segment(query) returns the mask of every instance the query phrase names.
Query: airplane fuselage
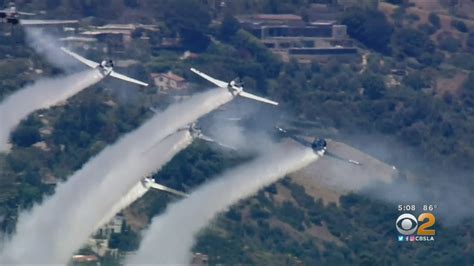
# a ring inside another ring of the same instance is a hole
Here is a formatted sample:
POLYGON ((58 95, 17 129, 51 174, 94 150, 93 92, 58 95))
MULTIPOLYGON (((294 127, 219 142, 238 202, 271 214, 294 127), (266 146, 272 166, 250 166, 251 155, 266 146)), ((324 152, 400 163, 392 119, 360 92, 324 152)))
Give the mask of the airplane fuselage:
POLYGON ((201 129, 196 126, 194 122, 193 124, 190 125, 188 129, 190 134, 193 139, 200 138, 203 136, 201 129))
POLYGON ((4 13, 0 13, 0 18, 8 23, 12 24, 14 25, 19 24, 19 14, 15 11, 17 10, 11 10, 9 11, 4 13))
POLYGON ((143 178, 141 181, 141 185, 142 184, 144 188, 149 189, 150 189, 151 185, 154 181, 153 179, 146 177, 147 178, 143 178))
POLYGON ((315 139, 313 143, 312 142, 311 147, 315 153, 321 156, 322 156, 326 153, 327 147, 327 143, 325 139, 321 138, 317 139, 315 139))
POLYGON ((6 22, 11 24, 15 25, 19 24, 19 21, 18 16, 7 16, 6 18, 6 22))
POLYGON ((0 19, 1 17, 2 21, 6 21, 6 22, 14 25, 19 24, 20 19, 20 15, 18 12, 14 3, 10 3, 9 7, 0 13, 0 19))
POLYGON ((108 76, 112 73, 113 69, 113 64, 112 60, 104 60, 99 64, 100 65, 96 67, 104 77, 108 76))
POLYGON ((243 90, 243 86, 241 86, 237 85, 235 81, 230 81, 232 82, 229 82, 227 87, 230 93, 235 96, 239 95, 243 90))

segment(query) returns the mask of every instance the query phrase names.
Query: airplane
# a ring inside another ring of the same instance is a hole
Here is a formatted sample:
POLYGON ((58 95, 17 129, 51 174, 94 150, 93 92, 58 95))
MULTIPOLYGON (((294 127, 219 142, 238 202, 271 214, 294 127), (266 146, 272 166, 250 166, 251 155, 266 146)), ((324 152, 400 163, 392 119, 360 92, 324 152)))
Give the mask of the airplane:
POLYGON ((326 155, 339 160, 355 165, 359 166, 363 165, 359 162, 351 159, 346 159, 339 156, 328 151, 327 148, 327 141, 323 138, 315 138, 313 142, 310 142, 300 137, 291 134, 286 130, 280 127, 276 127, 277 130, 285 136, 290 138, 302 145, 311 148, 317 155, 322 156, 326 155))
POLYGON ((98 69, 102 76, 104 77, 109 76, 142 86, 148 86, 148 84, 132 78, 126 76, 122 74, 118 73, 113 70, 114 64, 112 60, 104 60, 100 63, 95 62, 85 58, 63 47, 61 47, 61 50, 67 54, 71 56, 82 63, 94 69, 98 69))
POLYGON ((154 179, 152 178, 146 177, 148 178, 144 178, 140 181, 143 186, 147 189, 151 189, 152 188, 159 191, 163 191, 177 196, 183 197, 187 197, 189 195, 187 194, 173 189, 160 184, 156 183, 154 179))
MULTIPOLYGON (((214 143, 222 147, 233 150, 237 150, 235 148, 225 144, 221 143, 202 133, 202 129, 197 126, 196 123, 191 123, 184 127, 178 129, 177 132, 182 131, 189 131, 189 133, 193 139, 193 140, 198 138, 199 139, 209 142, 214 143)), ((159 112, 156 108, 152 107, 149 108, 152 112, 157 113, 159 112)))
POLYGON ((14 3, 10 2, 8 7, 6 9, 0 10, 0 16, 1 22, 5 22, 14 25, 20 24, 21 25, 30 26, 53 25, 76 24, 80 21, 76 20, 36 20, 20 19, 20 16, 32 16, 36 14, 32 13, 18 11, 14 3))
POLYGON ((227 148, 232 150, 236 150, 235 148, 225 144, 219 142, 215 140, 210 137, 203 134, 201 129, 200 128, 196 126, 196 123, 192 123, 181 129, 177 129, 179 130, 177 131, 188 130, 193 139, 199 138, 200 139, 209 142, 214 143, 222 147, 227 148))
POLYGON ((191 71, 203 78, 216 85, 221 88, 226 89, 234 96, 239 96, 266 103, 269 104, 277 106, 278 104, 277 102, 269 100, 265 98, 261 97, 248 93, 243 90, 243 82, 242 82, 237 78, 229 82, 225 82, 214 78, 194 68, 190 68, 191 71))

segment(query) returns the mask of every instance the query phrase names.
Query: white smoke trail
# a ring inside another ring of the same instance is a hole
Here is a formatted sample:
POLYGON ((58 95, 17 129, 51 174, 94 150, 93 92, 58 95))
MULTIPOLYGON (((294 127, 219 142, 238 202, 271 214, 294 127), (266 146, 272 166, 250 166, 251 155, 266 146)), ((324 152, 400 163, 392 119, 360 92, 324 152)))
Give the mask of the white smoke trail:
POLYGON ((250 163, 238 167, 225 173, 218 179, 202 186, 185 199, 170 205, 164 214, 153 219, 152 224, 146 232, 138 252, 127 260, 128 264, 182 264, 189 263, 191 258, 191 249, 194 244, 196 234, 210 222, 217 213, 224 211, 236 202, 253 194, 263 187, 274 182, 288 173, 295 171, 306 166, 318 158, 311 149, 291 148, 278 146, 273 148, 264 155, 250 163))
POLYGON ((57 39, 49 34, 45 33, 43 29, 37 28, 32 28, 26 27, 25 29, 26 37, 28 45, 34 49, 37 53, 45 57, 47 61, 53 65, 62 69, 66 71, 72 70, 73 67, 80 65, 79 62, 74 59, 60 50, 61 45, 57 39))
POLYGON ((96 231, 106 224, 110 221, 111 221, 114 216, 140 198, 144 195, 149 191, 149 187, 145 187, 140 180, 136 185, 132 187, 128 193, 123 196, 122 197, 106 214, 98 224, 94 230, 95 231, 96 231))
POLYGON ((10 262, 65 263, 71 254, 84 243, 87 237, 96 227, 107 213, 121 197, 127 193, 140 178, 145 176, 148 169, 144 170, 143 157, 143 151, 154 150, 164 153, 148 157, 160 156, 155 160, 164 162, 189 143, 187 138, 180 142, 179 149, 175 147, 165 147, 171 145, 169 140, 159 143, 155 148, 153 145, 186 124, 195 120, 232 99, 231 95, 225 90, 217 89, 195 95, 188 100, 174 105, 163 112, 156 115, 138 129, 119 140, 116 144, 108 147, 69 178, 67 182, 57 186, 56 193, 39 206, 35 206, 31 212, 20 216, 17 228, 17 232, 1 254, 0 261, 10 262))
MULTIPOLYGON (((137 182, 126 194, 111 207, 107 213, 99 223, 94 231, 98 229, 104 225, 112 219, 119 212, 127 207, 135 201, 144 195, 149 189, 144 186, 141 182, 140 177, 144 177, 151 172, 159 170, 164 164, 162 160, 156 160, 156 158, 159 158, 164 152, 161 145, 155 145, 141 156, 133 165, 141 164, 144 168, 146 173, 141 175, 136 176, 134 180, 137 182)), ((184 149, 191 143, 192 139, 188 131, 175 133, 182 136, 183 140, 183 145, 179 145, 180 149, 172 151, 172 155, 176 154, 179 150, 184 149)), ((169 136, 171 137, 175 135, 169 136)), ((166 139, 162 141, 166 141, 166 139)))
POLYGON ((101 80, 102 76, 95 70, 90 70, 79 73, 55 78, 43 79, 31 84, 7 97, 4 101, 0 103, 0 151, 6 151, 10 133, 20 122, 20 121, 36 110, 50 107, 63 101, 101 80))
MULTIPOLYGON (((179 151, 191 143, 191 136, 186 132, 180 132, 172 135, 156 145, 156 152, 149 156, 137 156, 116 165, 114 169, 105 176, 90 175, 84 176, 84 170, 79 170, 68 182, 58 185, 55 194, 41 205, 36 207, 30 212, 22 215, 18 221, 17 232, 4 249, 0 257, 0 264, 27 264, 31 263, 54 264, 66 264, 72 254, 84 244, 89 236, 106 215, 110 214, 110 210, 136 183, 140 178, 149 174, 169 161, 179 151)), ((138 145, 146 143, 146 139, 133 138, 139 135, 134 132, 125 137, 135 139, 138 145)), ((96 160, 92 160, 83 168, 86 169, 95 164, 96 160)), ((122 145, 122 141, 115 145, 122 145)), ((119 158, 122 154, 116 154, 119 158)))

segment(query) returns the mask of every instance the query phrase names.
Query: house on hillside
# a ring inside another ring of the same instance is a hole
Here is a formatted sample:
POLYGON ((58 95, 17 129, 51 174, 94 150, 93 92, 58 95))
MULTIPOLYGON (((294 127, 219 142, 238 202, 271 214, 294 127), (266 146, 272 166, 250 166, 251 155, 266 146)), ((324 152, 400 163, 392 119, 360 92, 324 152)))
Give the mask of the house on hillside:
POLYGON ((193 256, 191 263, 191 265, 201 266, 205 266, 209 264, 209 260, 208 255, 200 253, 194 253, 193 256))
POLYGON ((152 73, 151 76, 154 81, 155 86, 161 91, 176 90, 181 90, 185 88, 186 88, 186 80, 182 77, 171 72, 167 72, 165 73, 152 73))
POLYGON ((236 17, 240 24, 244 28, 257 38, 274 53, 280 56, 285 61, 289 61, 292 57, 300 62, 308 62, 313 60, 326 61, 333 57, 346 59, 350 59, 357 55, 357 51, 347 33, 347 26, 338 24, 335 20, 329 20, 335 14, 337 10, 334 6, 314 5, 309 11, 309 21, 306 21, 300 16, 292 14, 264 14, 244 15, 236 17), (316 20, 322 18, 326 20, 316 20), (312 16, 314 12, 316 16, 312 16), (326 12, 319 12, 321 10, 326 12))
POLYGON ((121 233, 125 222, 125 218, 121 215, 116 215, 110 222, 100 228, 97 232, 97 234, 108 239, 113 233, 117 233, 117 234, 121 233))

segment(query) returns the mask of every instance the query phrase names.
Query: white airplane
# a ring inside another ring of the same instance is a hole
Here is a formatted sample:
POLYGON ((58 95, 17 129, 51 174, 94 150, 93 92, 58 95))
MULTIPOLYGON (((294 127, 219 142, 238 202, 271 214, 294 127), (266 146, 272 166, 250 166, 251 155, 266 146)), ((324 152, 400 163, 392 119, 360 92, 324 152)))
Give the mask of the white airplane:
POLYGON ((185 193, 178 191, 160 184, 156 183, 154 179, 150 178, 144 178, 141 180, 141 184, 147 189, 153 188, 159 191, 163 191, 168 193, 182 197, 186 197, 189 196, 185 193))
MULTIPOLYGON (((199 139, 209 142, 214 143, 222 147, 233 150, 237 150, 235 148, 225 144, 217 141, 206 135, 202 133, 202 130, 195 124, 197 123, 191 123, 184 127, 178 129, 177 131, 189 131, 189 133, 193 139, 193 140, 198 138, 199 139)), ((153 107, 150 107, 150 110, 155 113, 159 113, 157 109, 153 107)))
POLYGON ((18 11, 14 3, 10 2, 8 7, 6 9, 0 10, 0 18, 2 22, 10 23, 10 24, 14 25, 18 24, 28 26, 54 25, 76 24, 80 21, 77 20, 30 20, 20 19, 20 16, 32 16, 36 14, 18 11))
POLYGON ((193 68, 189 69, 198 75, 221 88, 228 89, 230 93, 234 96, 240 95, 239 96, 262 102, 273 105, 278 105, 278 103, 267 99, 262 97, 257 96, 246 92, 243 89, 243 83, 237 78, 229 82, 226 82, 213 78, 206 74, 200 71, 193 68))
POLYGON ((63 47, 61 47, 61 50, 69 55, 73 57, 82 63, 90 67, 90 68, 97 69, 100 71, 101 75, 105 77, 109 76, 129 82, 137 84, 143 86, 148 86, 148 84, 132 78, 126 76, 122 74, 118 73, 113 70, 114 65, 112 60, 103 60, 100 64, 96 62, 87 59, 75 53, 70 51, 63 47))
POLYGON ((219 142, 215 140, 210 137, 203 134, 201 129, 195 125, 197 124, 196 123, 192 123, 187 126, 183 128, 178 129, 178 131, 187 130, 188 130, 193 139, 194 139, 198 138, 208 142, 214 143, 222 147, 227 148, 233 150, 235 150, 235 148, 225 144, 219 142))

